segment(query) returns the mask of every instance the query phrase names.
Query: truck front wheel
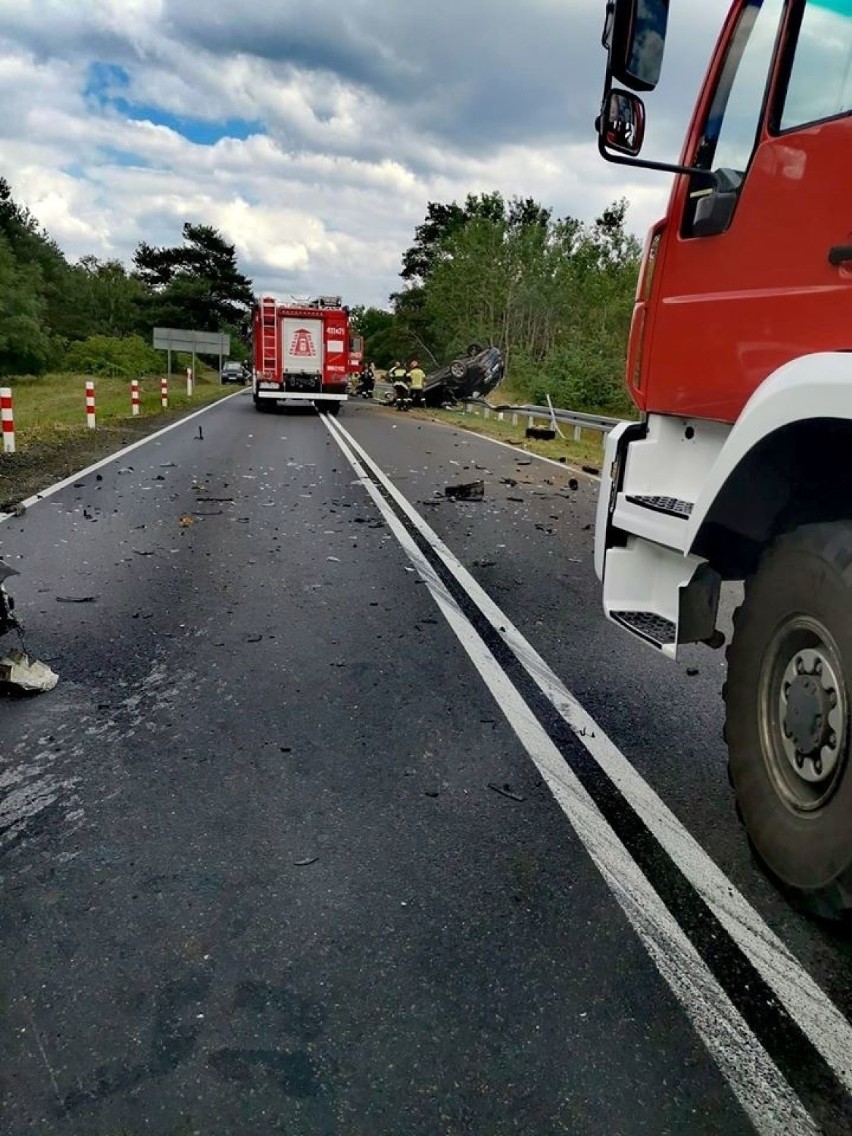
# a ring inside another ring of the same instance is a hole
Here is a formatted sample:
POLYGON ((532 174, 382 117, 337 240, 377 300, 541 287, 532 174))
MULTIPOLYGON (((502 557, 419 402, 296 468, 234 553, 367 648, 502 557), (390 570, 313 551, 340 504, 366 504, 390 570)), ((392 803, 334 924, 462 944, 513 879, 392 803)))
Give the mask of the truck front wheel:
POLYGON ((728 653, 728 674, 724 692, 730 775, 743 821, 755 852, 778 883, 802 909, 820 917, 839 918, 852 910, 852 762, 850 758, 850 703, 849 678, 852 673, 852 521, 805 525, 775 540, 746 586, 744 601, 736 614, 734 634, 728 653))

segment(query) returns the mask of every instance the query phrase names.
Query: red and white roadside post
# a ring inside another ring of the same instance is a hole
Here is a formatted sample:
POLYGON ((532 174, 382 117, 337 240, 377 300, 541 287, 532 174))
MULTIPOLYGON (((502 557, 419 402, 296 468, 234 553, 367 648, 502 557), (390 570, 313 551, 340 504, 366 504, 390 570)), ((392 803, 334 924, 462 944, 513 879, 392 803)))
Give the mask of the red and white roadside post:
POLYGON ((131 399, 132 415, 137 417, 140 413, 140 391, 139 380, 133 379, 135 380, 131 380, 131 399))
POLYGON ((164 410, 168 408, 168 378, 164 376, 161 379, 161 406, 164 410))
POLYGON ((193 371, 192 367, 186 367, 186 381, 187 397, 191 398, 193 394, 193 371))
POLYGON ((0 389, 0 422, 2 422, 3 453, 15 453, 15 439, 12 396, 11 388, 5 387, 0 389))
POLYGON ((94 381, 88 380, 86 383, 86 414, 87 426, 91 429, 96 429, 95 391, 95 386, 94 381))

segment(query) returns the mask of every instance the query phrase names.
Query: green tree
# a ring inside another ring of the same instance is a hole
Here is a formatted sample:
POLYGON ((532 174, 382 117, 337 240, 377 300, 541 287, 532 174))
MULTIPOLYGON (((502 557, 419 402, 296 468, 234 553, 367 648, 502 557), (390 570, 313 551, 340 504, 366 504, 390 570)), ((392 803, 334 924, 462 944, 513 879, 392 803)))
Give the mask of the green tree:
POLYGON ((100 261, 93 255, 82 257, 72 269, 73 283, 77 297, 78 322, 77 336, 81 338, 91 335, 120 336, 129 335, 140 330, 143 310, 148 293, 141 280, 129 274, 123 264, 116 259, 100 261))
POLYGON ((226 325, 238 328, 244 338, 248 336, 251 309, 254 302, 251 280, 239 271, 234 246, 226 242, 218 230, 210 226, 186 222, 182 228, 183 245, 156 248, 143 241, 138 245, 134 255, 134 262, 138 276, 149 292, 146 314, 149 326, 174 326, 216 331, 226 325))
POLYGON ((623 383, 624 355, 640 253, 639 243, 625 228, 626 202, 613 202, 591 226, 569 217, 554 220, 551 211, 530 198, 503 199, 497 192, 468 197, 463 206, 429 204, 426 221, 415 230, 415 243, 404 256, 401 276, 408 286, 394 296, 394 336, 427 348, 440 362, 464 351, 470 342, 493 343, 502 349, 512 383, 524 393, 542 400, 546 392, 571 408, 623 408, 626 402, 623 383))
POLYGON ((43 283, 38 265, 17 262, 7 237, 0 233, 0 374, 40 373, 49 364, 53 351, 53 344, 44 320, 46 304, 43 293, 43 283))

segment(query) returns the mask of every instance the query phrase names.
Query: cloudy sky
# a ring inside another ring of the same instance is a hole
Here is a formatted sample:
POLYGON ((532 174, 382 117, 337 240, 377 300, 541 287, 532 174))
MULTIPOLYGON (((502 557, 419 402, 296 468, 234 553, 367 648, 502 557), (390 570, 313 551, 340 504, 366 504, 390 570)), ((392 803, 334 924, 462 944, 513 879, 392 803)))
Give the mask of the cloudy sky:
MULTIPOLYGON (((89 253, 130 263, 136 243, 178 244, 184 220, 215 224, 236 246, 241 266, 260 291, 282 296, 340 292, 346 302, 384 305, 399 283, 400 260, 430 200, 448 202, 482 190, 534 197, 556 213, 591 220, 616 196, 629 198, 629 226, 639 235, 665 209, 668 177, 609 165, 598 158, 592 126, 599 102, 605 56, 599 46, 605 0, 239 0, 0 0, 0 172, 72 260, 89 253)), ((691 108, 729 0, 673 0, 664 79, 649 100, 648 157, 675 161, 691 108)))

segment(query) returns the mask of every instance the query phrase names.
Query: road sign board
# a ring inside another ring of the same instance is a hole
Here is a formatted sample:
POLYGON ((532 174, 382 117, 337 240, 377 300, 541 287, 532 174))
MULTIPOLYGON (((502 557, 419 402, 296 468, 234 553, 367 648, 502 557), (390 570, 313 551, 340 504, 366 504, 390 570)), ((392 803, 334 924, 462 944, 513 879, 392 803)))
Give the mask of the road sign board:
POLYGON ((230 338, 228 334, 205 332, 189 329, 153 328, 153 346, 158 349, 218 355, 228 355, 230 351, 230 338))

